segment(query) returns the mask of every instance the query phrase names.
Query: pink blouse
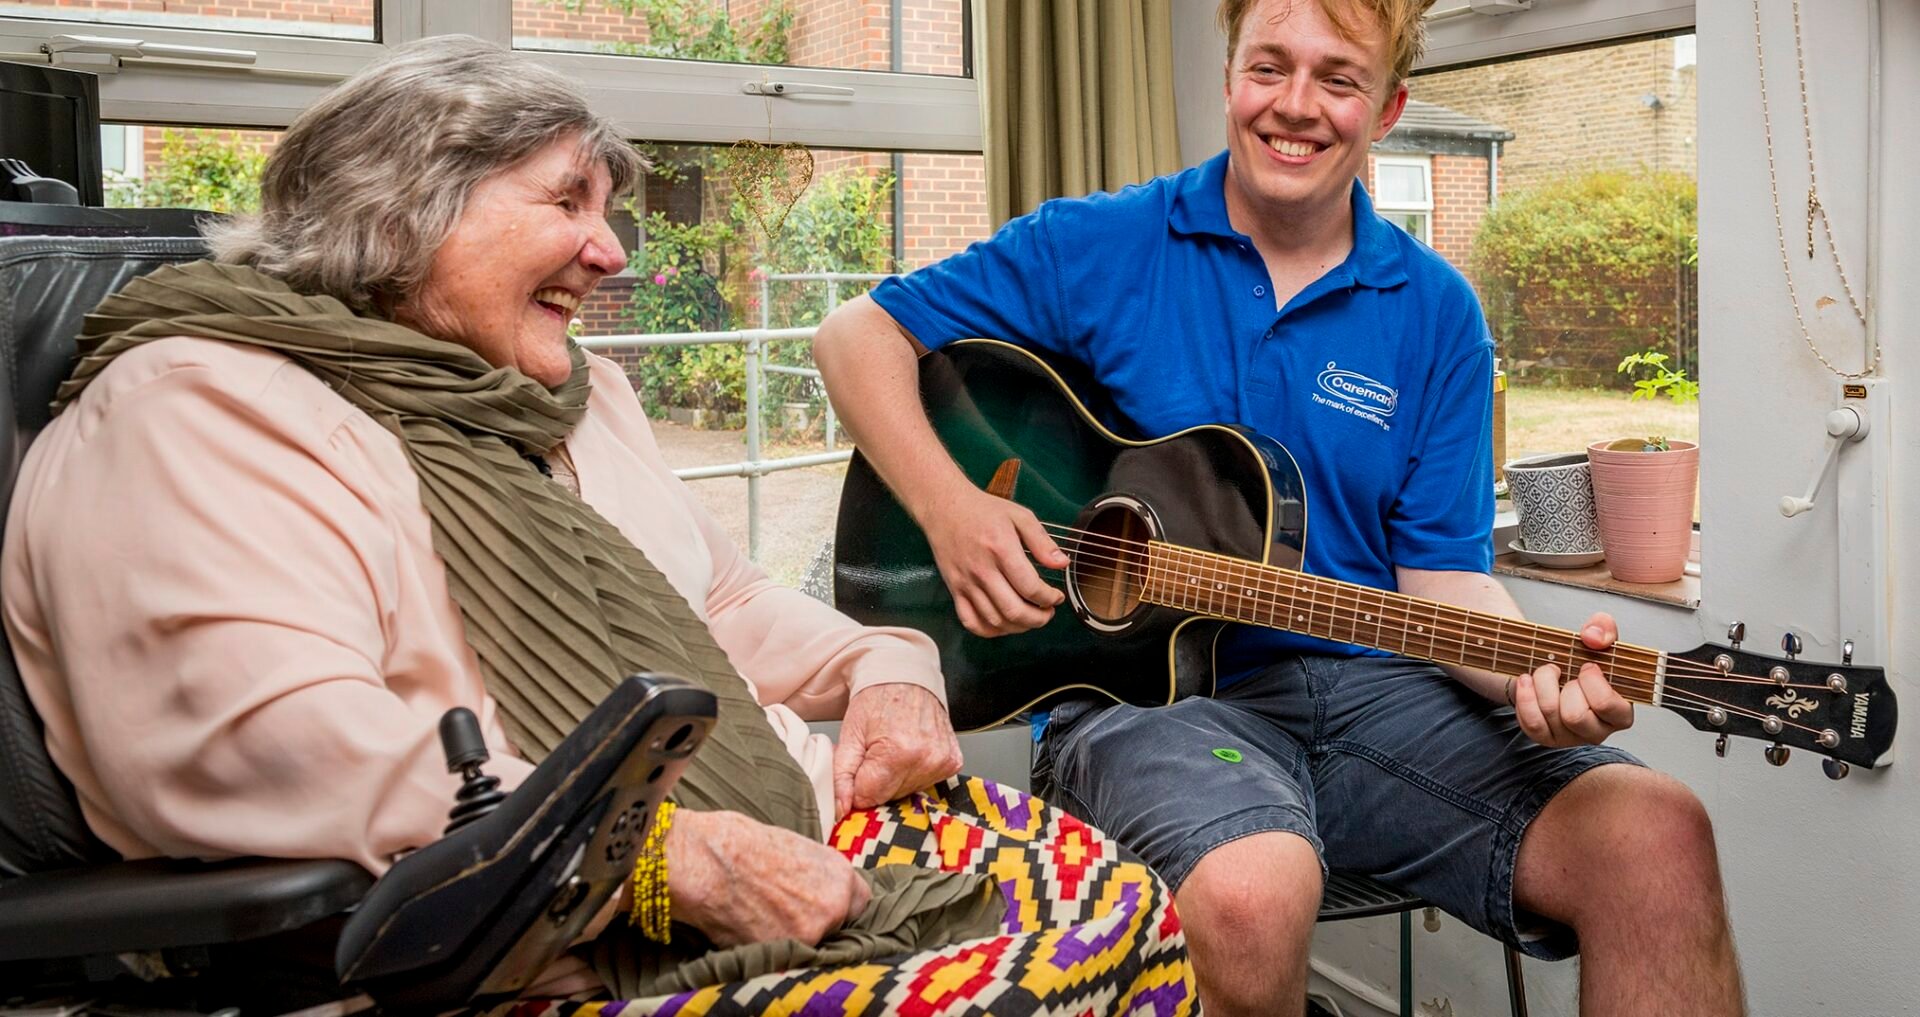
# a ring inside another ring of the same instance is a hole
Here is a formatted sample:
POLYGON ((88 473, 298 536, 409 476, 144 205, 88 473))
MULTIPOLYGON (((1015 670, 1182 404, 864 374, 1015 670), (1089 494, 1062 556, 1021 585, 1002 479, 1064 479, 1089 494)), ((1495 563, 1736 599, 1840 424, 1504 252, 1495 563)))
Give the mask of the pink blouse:
MULTIPOLYGON (((495 758, 488 768, 511 787, 530 769, 507 744, 431 543, 430 522, 400 440, 304 370, 271 351, 184 336, 152 342, 121 356, 30 447, 14 494, 0 572, 6 627, 53 759, 72 782, 92 830, 122 855, 339 857, 381 873, 398 854, 438 838, 459 781, 445 770, 435 726, 452 705, 474 708, 495 758)), ((690 602, 765 706, 768 720, 814 783, 824 822, 832 818, 831 743, 803 722, 840 717, 851 694, 873 684, 907 681, 945 698, 932 642, 914 630, 862 627, 814 599, 769 580, 725 535, 665 464, 630 384, 615 364, 593 356, 589 410, 567 442, 584 498, 641 548, 690 602)))

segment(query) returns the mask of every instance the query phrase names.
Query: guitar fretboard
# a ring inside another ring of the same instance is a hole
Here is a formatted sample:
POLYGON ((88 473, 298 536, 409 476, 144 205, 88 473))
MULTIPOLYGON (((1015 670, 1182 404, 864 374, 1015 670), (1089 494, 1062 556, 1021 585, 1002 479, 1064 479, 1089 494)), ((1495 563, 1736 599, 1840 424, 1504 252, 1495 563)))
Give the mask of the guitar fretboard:
POLYGON ((1281 629, 1322 639, 1380 649, 1413 658, 1510 675, 1526 673, 1552 662, 1568 681, 1587 660, 1599 663, 1624 699, 1653 704, 1659 694, 1665 656, 1661 651, 1619 642, 1606 651, 1590 650, 1576 632, 1465 609, 1425 599, 1153 541, 1139 578, 1144 601, 1224 620, 1281 629))

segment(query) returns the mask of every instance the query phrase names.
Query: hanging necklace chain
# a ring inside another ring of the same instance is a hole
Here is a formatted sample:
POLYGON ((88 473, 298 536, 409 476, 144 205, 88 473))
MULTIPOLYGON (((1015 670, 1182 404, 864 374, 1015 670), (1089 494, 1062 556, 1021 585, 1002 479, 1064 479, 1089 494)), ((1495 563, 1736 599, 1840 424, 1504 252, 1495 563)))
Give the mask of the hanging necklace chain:
MULTIPOLYGON (((1778 247, 1790 301, 1805 344, 1818 361, 1835 375, 1848 380, 1858 379, 1874 374, 1879 366, 1881 351, 1877 336, 1871 337, 1868 364, 1859 372, 1847 372, 1836 366, 1816 345, 1802 311, 1786 244, 1775 157, 1762 37, 1760 0, 1753 0, 1755 44, 1760 74, 1760 93, 1769 178, 1778 247)), ((1806 230, 1808 259, 1814 256, 1814 220, 1818 218, 1844 292, 1855 317, 1865 328, 1866 316, 1856 297, 1845 272, 1826 211, 1818 196, 1813 140, 1811 134, 1799 0, 1793 0, 1792 6, 1803 137, 1807 154, 1809 177, 1806 230)))

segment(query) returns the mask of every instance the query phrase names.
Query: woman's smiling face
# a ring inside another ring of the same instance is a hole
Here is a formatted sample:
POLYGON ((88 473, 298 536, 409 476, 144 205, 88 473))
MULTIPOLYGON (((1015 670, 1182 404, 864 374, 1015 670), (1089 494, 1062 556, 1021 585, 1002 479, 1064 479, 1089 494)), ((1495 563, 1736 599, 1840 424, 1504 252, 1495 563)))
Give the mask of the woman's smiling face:
POLYGON ((452 232, 435 254, 421 292, 395 309, 394 318, 428 335, 467 346, 496 367, 512 367, 551 388, 563 383, 571 373, 566 327, 581 304, 602 278, 625 267, 625 253, 605 220, 612 182, 607 166, 587 155, 578 138, 568 135, 474 187, 452 232))

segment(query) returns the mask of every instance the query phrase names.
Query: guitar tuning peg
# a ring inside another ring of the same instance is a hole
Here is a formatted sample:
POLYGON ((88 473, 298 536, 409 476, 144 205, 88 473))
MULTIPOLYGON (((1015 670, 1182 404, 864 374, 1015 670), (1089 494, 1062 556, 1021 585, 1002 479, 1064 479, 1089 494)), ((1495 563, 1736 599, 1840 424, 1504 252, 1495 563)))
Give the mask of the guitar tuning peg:
POLYGON ((1825 774, 1831 780, 1842 780, 1850 774, 1850 765, 1844 761, 1828 758, 1822 761, 1822 767, 1825 774))
POLYGON ((1802 642, 1798 636, 1791 632, 1787 632, 1782 635, 1781 646, 1783 654, 1790 660, 1795 659, 1802 650, 1802 642))
POLYGON ((1727 636, 1728 641, 1734 649, 1738 649, 1744 639, 1746 626, 1743 622, 1737 621, 1729 625, 1727 636))
POLYGON ((1727 735, 1723 733, 1716 738, 1715 745, 1715 753, 1717 757, 1724 758, 1727 753, 1729 740, 1727 735))
POLYGON ((1768 763, 1776 767, 1783 766, 1789 758, 1791 750, 1782 743, 1777 742, 1764 749, 1764 755, 1768 763))
POLYGON ((1843 666, 1847 666, 1851 665, 1854 652, 1854 644, 1852 640, 1848 639, 1843 642, 1842 651, 1843 649, 1843 666))

